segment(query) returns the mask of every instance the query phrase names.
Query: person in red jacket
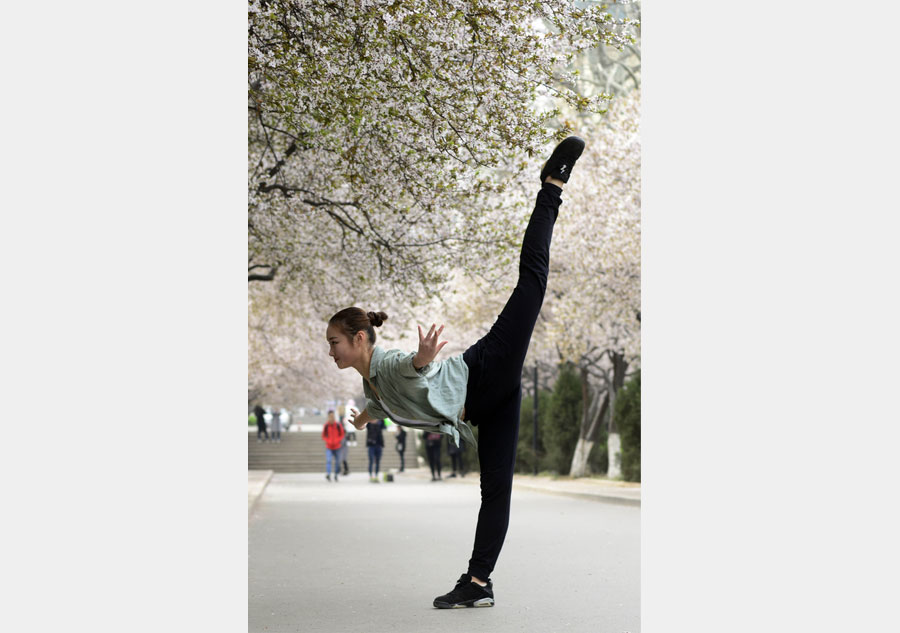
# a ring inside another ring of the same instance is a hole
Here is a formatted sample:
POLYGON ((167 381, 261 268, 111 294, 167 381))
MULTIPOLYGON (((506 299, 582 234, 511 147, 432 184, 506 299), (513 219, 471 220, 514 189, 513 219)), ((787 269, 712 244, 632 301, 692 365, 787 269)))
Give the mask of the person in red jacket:
POLYGON ((333 467, 334 481, 338 482, 338 475, 340 471, 340 452, 345 432, 343 425, 339 423, 335 420, 334 410, 327 411, 327 421, 323 428, 322 437, 326 446, 326 478, 331 481, 332 466, 333 467))

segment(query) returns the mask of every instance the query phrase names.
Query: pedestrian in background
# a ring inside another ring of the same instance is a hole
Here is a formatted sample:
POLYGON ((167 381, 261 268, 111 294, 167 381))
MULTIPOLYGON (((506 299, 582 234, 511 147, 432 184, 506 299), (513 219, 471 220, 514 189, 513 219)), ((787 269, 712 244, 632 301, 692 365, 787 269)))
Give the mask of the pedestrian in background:
POLYGON ((458 447, 451 442, 448 442, 448 447, 447 452, 451 459, 451 463, 453 472, 449 477, 463 477, 463 460, 462 458, 465 447, 463 440, 461 440, 458 447))
MULTIPOLYGON (((345 420, 345 428, 348 434, 348 446, 356 446, 358 445, 356 433, 356 427, 351 422, 350 415, 346 415, 343 419, 345 420)), ((346 411, 350 412, 354 406, 355 408, 355 402, 352 398, 347 400, 346 407, 346 411)))
POLYGON ((356 429, 349 420, 350 419, 345 419, 344 423, 345 429, 347 436, 347 446, 357 446, 356 433, 356 429))
POLYGON ((262 437, 264 433, 266 439, 269 439, 265 418, 265 411, 261 405, 257 404, 254 409, 254 414, 256 418, 258 431, 257 434, 257 442, 263 442, 262 437))
POLYGON ((398 452, 400 460, 400 467, 399 472, 404 472, 405 464, 404 459, 404 455, 406 448, 406 435, 407 433, 403 427, 398 425, 398 429, 396 441, 396 451, 398 452))
POLYGON ((271 441, 276 442, 281 442, 281 416, 277 410, 273 409, 271 416, 271 441))
POLYGON ((328 410, 326 425, 323 426, 322 436, 326 447, 326 477, 330 482, 332 471, 334 475, 334 481, 337 482, 340 469, 340 451, 342 442, 345 435, 343 425, 338 423, 335 419, 333 410, 328 410))
POLYGON ((344 422, 342 418, 339 418, 339 422, 342 426, 344 428, 345 434, 342 439, 341 450, 340 448, 341 463, 343 467, 343 476, 349 476, 349 468, 347 460, 348 447, 349 443, 349 433, 347 430, 348 423, 344 422))
POLYGON ((271 406, 267 406, 265 409, 264 419, 268 430, 267 437, 267 441, 272 442, 271 432, 273 425, 274 417, 271 406))
POLYGON ((367 423, 366 428, 366 443, 368 450, 368 470, 371 482, 378 483, 378 478, 380 463, 384 445, 383 431, 387 426, 385 420, 383 419, 377 421, 367 423))
POLYGON ((429 432, 425 434, 425 441, 426 451, 432 475, 432 481, 437 481, 442 479, 441 474, 441 458, 440 454, 443 434, 435 432, 429 432))

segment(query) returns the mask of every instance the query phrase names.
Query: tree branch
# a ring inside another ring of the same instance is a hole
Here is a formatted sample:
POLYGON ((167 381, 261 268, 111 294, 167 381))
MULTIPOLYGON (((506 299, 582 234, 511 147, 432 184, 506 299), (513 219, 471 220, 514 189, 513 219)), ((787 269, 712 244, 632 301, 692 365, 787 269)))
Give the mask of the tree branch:
POLYGON ((277 266, 259 265, 254 265, 247 270, 249 271, 259 268, 269 268, 269 273, 258 274, 252 273, 248 274, 248 282, 255 281, 272 281, 277 273, 278 268, 277 266))

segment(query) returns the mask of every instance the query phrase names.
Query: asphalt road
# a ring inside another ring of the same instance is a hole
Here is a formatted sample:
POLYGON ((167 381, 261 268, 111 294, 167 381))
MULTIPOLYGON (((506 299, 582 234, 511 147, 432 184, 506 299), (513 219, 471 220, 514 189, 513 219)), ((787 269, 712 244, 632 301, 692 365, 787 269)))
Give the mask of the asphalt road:
POLYGON ((478 486, 397 477, 396 482, 371 484, 365 474, 352 474, 335 485, 317 474, 275 474, 251 513, 249 524, 249 632, 393 633, 471 631, 549 633, 560 631, 634 633, 640 630, 640 508, 514 489, 510 526, 493 578, 496 604, 493 608, 439 610, 432 607, 433 597, 448 592, 466 568, 473 541, 479 501, 478 486))

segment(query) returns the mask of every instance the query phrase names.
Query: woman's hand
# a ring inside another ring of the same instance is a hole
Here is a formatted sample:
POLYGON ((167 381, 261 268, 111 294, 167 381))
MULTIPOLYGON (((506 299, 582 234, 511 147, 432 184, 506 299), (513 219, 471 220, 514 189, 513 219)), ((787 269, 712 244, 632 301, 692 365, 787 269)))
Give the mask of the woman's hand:
POLYGON ((350 407, 350 414, 346 419, 358 430, 363 430, 370 419, 365 409, 361 414, 356 408, 350 407))
POLYGON ((443 325, 435 331, 436 324, 432 324, 428 334, 424 337, 421 326, 417 326, 418 330, 419 340, 418 350, 412 361, 415 368, 420 369, 433 361, 442 348, 446 345, 448 341, 438 343, 438 339, 445 326, 443 325))

